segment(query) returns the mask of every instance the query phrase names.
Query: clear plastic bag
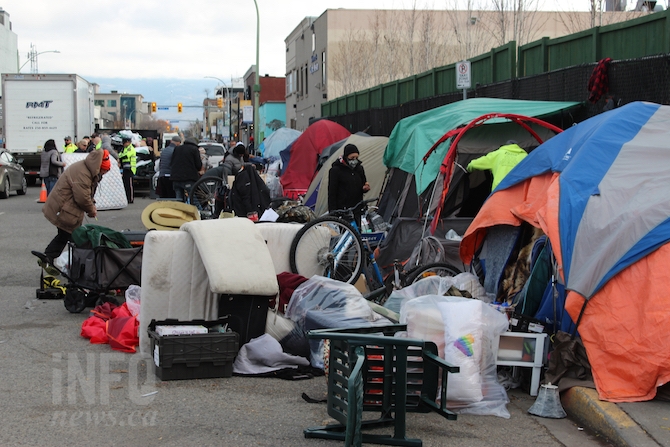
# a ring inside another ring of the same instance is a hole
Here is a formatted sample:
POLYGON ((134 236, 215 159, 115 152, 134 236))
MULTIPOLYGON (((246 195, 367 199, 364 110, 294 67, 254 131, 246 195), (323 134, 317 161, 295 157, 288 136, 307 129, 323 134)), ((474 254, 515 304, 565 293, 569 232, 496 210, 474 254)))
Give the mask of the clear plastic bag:
POLYGON ((439 355, 449 363, 460 367, 460 373, 449 375, 447 393, 449 409, 464 414, 493 415, 506 418, 511 417, 505 406, 509 401, 505 390, 497 381, 495 344, 498 336, 506 331, 508 326, 507 318, 489 305, 479 300, 457 297, 428 295, 406 301, 401 308, 401 323, 406 323, 409 337, 433 341, 438 347, 439 355))
POLYGON ((398 313, 403 304, 409 300, 422 296, 429 295, 444 295, 452 287, 469 292, 472 297, 488 303, 491 302, 491 297, 487 295, 485 289, 481 285, 475 274, 465 272, 453 277, 445 277, 433 276, 425 278, 411 285, 399 290, 393 291, 383 306, 398 313))
POLYGON ((280 181, 279 176, 267 173, 265 180, 266 184, 269 190, 271 199, 275 199, 283 196, 283 188, 280 181))
POLYGON ((126 304, 132 315, 137 317, 140 313, 140 307, 141 287, 136 285, 132 285, 128 287, 125 293, 126 304))
MULTIPOLYGON (((284 314, 289 318, 306 334, 310 330, 332 328, 381 326, 392 324, 391 321, 373 311, 367 301, 353 285, 319 276, 314 276, 296 288, 284 314)), ((323 340, 310 340, 310 362, 314 368, 324 368, 323 355, 323 340)))

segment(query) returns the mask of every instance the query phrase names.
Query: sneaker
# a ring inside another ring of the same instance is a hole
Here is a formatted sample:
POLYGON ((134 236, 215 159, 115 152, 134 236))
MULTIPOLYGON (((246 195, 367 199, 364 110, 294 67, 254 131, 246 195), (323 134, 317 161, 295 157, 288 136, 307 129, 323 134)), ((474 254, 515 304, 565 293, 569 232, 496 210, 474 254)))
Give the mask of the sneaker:
POLYGON ((35 251, 31 251, 30 253, 39 258, 37 262, 40 267, 44 269, 47 274, 54 276, 59 276, 61 272, 57 268, 53 266, 53 262, 43 253, 35 251))

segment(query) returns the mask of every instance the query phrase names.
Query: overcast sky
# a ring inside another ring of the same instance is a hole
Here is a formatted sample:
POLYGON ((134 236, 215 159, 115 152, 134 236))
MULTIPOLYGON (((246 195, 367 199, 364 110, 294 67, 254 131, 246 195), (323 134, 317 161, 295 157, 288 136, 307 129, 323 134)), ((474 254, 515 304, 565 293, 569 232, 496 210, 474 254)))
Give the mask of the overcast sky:
MULTIPOLYGON (((253 0, 26 0, 12 0, 0 4, 10 15, 14 31, 18 36, 20 64, 26 62, 31 43, 35 45, 38 52, 58 50, 61 54, 49 53, 38 56, 39 70, 44 73, 77 73, 86 78, 165 78, 200 79, 204 76, 215 76, 225 80, 241 76, 256 62, 256 12, 253 0)), ((374 9, 411 7, 415 2, 417 8, 445 9, 447 0, 257 0, 260 13, 260 75, 285 76, 285 39, 305 16, 320 16, 327 8, 374 9)), ((559 3, 555 0, 541 0, 544 9, 557 10, 550 5, 559 3)), ((589 0, 569 0, 582 2, 587 8, 589 0)), ((30 72, 30 62, 21 71, 30 72)))
MULTIPOLYGON (((218 81, 204 78, 211 75, 227 82, 243 75, 256 61, 256 12, 253 0, 6 0, 0 5, 10 16, 13 31, 18 35, 19 64, 27 62, 30 45, 34 44, 38 53, 57 50, 61 53, 46 53, 38 56, 39 73, 74 73, 100 85, 100 92, 117 91, 142 94, 145 101, 171 106, 168 111, 160 111, 154 116, 174 122, 202 117, 200 109, 187 107, 201 105, 205 95, 212 97, 218 81), (174 106, 178 101, 187 106, 181 115, 174 106)), ((285 76, 285 38, 307 16, 319 17, 326 9, 398 9, 415 7, 419 9, 445 9, 448 3, 467 0, 257 0, 260 14, 260 75, 285 76)), ((588 10, 589 0, 525 0, 540 3, 540 10, 588 10)), ((25 63, 22 73, 30 73, 30 63, 25 63)), ((481 4, 492 0, 472 0, 481 4)))

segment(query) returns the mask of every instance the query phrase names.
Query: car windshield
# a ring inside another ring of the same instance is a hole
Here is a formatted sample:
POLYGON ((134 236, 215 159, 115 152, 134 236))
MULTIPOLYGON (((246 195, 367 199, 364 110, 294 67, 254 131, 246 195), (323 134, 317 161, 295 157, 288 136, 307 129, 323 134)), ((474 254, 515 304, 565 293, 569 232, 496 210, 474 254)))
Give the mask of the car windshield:
POLYGON ((225 154, 225 150, 222 146, 214 145, 204 145, 200 147, 204 148, 207 155, 210 156, 222 156, 225 154))

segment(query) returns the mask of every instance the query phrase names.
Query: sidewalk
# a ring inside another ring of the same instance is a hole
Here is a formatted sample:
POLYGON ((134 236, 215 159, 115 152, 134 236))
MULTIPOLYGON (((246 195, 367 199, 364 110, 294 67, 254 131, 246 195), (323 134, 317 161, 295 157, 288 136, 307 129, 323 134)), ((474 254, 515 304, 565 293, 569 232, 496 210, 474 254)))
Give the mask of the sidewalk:
POLYGON ((597 390, 583 387, 573 387, 562 394, 561 399, 562 405, 571 418, 575 419, 594 432, 606 438, 615 445, 621 447, 647 447, 670 446, 670 402, 654 400, 655 401, 616 404, 599 400, 597 390))

